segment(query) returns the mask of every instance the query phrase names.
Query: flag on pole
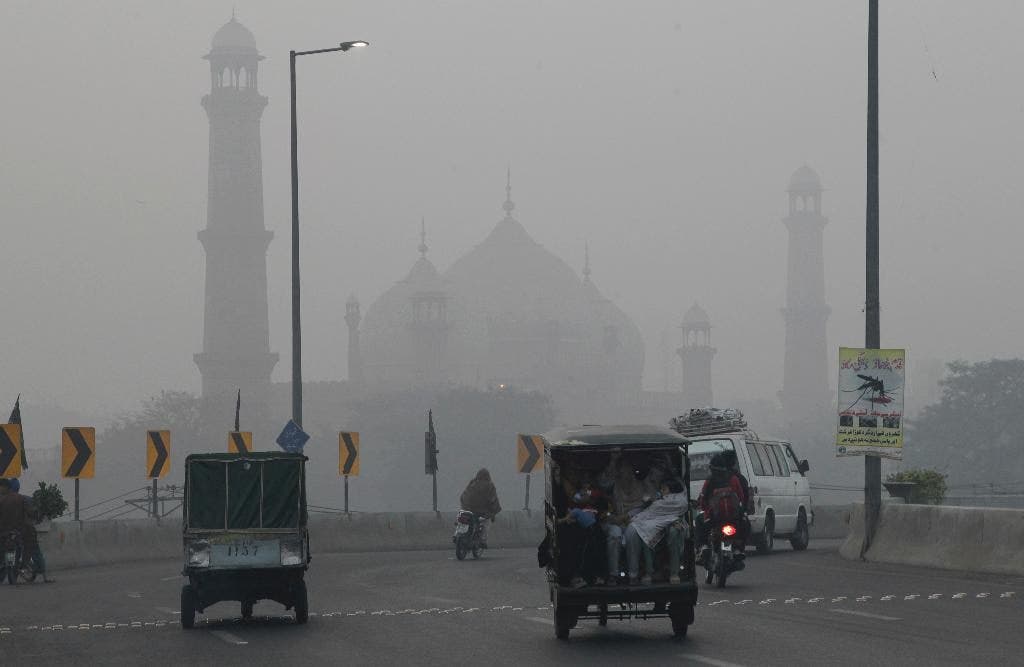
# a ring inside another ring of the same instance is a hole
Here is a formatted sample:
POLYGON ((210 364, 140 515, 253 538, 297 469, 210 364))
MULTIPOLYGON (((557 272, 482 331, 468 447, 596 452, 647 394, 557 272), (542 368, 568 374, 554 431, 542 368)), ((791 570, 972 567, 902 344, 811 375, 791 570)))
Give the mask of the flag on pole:
POLYGON ((236 405, 234 423, 234 431, 239 433, 240 429, 240 390, 239 388, 236 400, 236 405))
POLYGON ((20 410, 20 395, 19 393, 14 407, 9 418, 8 423, 22 425, 21 434, 20 450, 21 454, 21 466, 24 470, 28 468, 27 458, 25 448, 23 427, 20 410))

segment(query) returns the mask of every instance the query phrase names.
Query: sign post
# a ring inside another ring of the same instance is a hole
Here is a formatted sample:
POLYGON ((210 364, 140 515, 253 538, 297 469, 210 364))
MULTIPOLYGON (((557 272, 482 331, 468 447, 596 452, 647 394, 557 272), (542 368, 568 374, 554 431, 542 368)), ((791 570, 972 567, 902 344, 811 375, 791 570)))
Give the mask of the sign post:
POLYGON ((519 473, 526 475, 525 484, 525 500, 524 509, 529 516, 529 498, 531 474, 543 467, 543 441, 540 436, 519 434, 517 438, 517 469, 519 473))
POLYGON ((95 474, 95 427, 67 427, 62 429, 62 477, 75 479, 75 493, 74 516, 75 521, 80 521, 80 478, 93 479, 95 474))
POLYGON ((147 476, 152 479, 151 514, 155 519, 159 519, 158 496, 158 480, 166 475, 170 468, 170 459, 171 437, 169 430, 149 430, 147 434, 146 466, 147 476))
POLYGON ((339 474, 344 477, 344 512, 349 515, 349 475, 358 476, 360 468, 359 453, 359 432, 339 432, 339 474))
POLYGON ((435 513, 438 511, 437 498, 437 481, 436 477, 437 469, 437 457, 438 451, 437 447, 436 434, 433 423, 432 414, 432 409, 428 413, 428 429, 425 433, 425 473, 432 476, 432 506, 435 513))

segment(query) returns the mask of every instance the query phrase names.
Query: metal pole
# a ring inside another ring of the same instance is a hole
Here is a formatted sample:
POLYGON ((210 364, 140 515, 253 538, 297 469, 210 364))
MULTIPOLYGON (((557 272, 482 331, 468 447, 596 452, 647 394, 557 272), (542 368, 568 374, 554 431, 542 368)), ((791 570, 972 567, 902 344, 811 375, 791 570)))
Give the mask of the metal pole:
POLYGON ((524 509, 528 516, 530 510, 529 506, 530 486, 530 482, 531 474, 527 473, 525 483, 525 496, 524 509))
POLYGON ((152 514, 153 518, 159 518, 158 507, 158 487, 157 489, 158 479, 154 478, 152 482, 152 496, 151 500, 152 510, 152 514))
POLYGON ((349 515, 349 476, 345 474, 344 479, 344 512, 349 515))
POLYGON ((438 511, 437 496, 437 487, 436 470, 432 474, 432 486, 433 490, 432 501, 433 510, 435 513, 438 511))
POLYGON ((292 296, 292 420, 301 427, 302 423, 302 393, 301 348, 300 296, 299 245, 299 211, 297 145, 296 84, 296 51, 290 51, 290 99, 291 121, 291 146, 292 246, 291 278, 292 296))
POLYGON ((80 518, 80 492, 79 484, 80 480, 76 477, 74 481, 75 492, 74 493, 74 520, 79 522, 80 518))
MULTIPOLYGON (((879 79, 878 58, 878 0, 869 0, 868 55, 867 175, 866 190, 866 257, 865 348, 870 349, 880 349, 879 236, 879 98, 878 83, 879 79)), ((862 558, 870 546, 877 524, 881 503, 881 459, 877 456, 865 455, 865 531, 861 554, 862 558)))

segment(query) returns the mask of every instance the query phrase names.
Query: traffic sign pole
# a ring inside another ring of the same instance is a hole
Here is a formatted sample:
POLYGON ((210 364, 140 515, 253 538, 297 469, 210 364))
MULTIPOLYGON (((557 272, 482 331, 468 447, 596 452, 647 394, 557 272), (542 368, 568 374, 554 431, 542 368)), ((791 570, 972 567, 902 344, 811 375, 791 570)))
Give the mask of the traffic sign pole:
POLYGON ((349 476, 344 474, 344 512, 349 515, 349 476))
POLYGON ((530 513, 529 503, 530 491, 530 483, 531 475, 526 473, 525 480, 525 500, 524 509, 528 517, 530 513))
POLYGON ((154 519, 159 519, 157 496, 158 496, 158 479, 154 477, 152 485, 152 515, 154 519))
POLYGON ((80 521, 80 480, 76 477, 74 480, 75 484, 74 497, 74 521, 80 521))

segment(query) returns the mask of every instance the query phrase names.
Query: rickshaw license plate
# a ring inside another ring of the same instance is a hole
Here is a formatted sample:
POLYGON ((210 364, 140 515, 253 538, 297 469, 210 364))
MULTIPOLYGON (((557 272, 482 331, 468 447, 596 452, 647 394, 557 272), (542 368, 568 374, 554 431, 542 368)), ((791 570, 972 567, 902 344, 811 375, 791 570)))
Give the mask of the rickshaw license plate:
POLYGON ((230 565, 259 566, 264 565, 280 565, 280 548, 278 540, 237 539, 211 544, 211 565, 217 566, 230 565))

